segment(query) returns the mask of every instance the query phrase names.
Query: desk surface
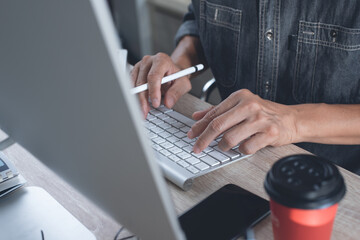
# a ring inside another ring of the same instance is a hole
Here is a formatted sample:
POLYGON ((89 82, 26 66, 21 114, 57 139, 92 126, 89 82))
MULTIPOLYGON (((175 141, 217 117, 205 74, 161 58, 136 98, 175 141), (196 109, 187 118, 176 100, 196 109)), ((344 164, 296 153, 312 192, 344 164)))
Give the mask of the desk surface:
MULTIPOLYGON (((284 156, 297 153, 305 153, 307 152, 293 145, 283 146, 284 147, 274 148, 268 147, 258 152, 248 159, 234 163, 216 171, 196 179, 191 190, 187 192, 181 190, 168 181, 168 185, 173 198, 176 210, 179 214, 185 211, 224 185, 229 183, 233 183, 242 187, 264 198, 268 199, 263 187, 263 182, 267 172, 275 161, 284 156)), ((85 225, 99 240, 106 239, 113 239, 121 224, 119 224, 90 202, 73 188, 44 165, 18 144, 15 144, 3 151, 12 160, 18 169, 28 181, 28 186, 38 186, 43 188, 47 191, 60 203, 85 225)), ((360 177, 344 169, 340 169, 345 179, 347 186, 347 193, 344 199, 340 202, 338 213, 335 221, 332 239, 358 239, 360 234, 360 185, 360 177)), ((185 95, 175 106, 176 110, 190 117, 195 110, 204 109, 210 105, 190 95, 185 95)), ((256 239, 272 239, 271 221, 269 216, 255 227, 255 233, 256 239)))

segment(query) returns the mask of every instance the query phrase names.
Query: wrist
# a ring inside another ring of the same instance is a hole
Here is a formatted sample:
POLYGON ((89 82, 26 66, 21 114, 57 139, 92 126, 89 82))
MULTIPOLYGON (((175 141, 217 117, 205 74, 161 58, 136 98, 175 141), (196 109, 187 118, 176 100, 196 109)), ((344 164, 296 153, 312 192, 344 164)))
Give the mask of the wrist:
POLYGON ((202 56, 203 55, 200 41, 198 37, 188 36, 184 36, 180 41, 173 53, 171 54, 171 58, 175 64, 176 65, 181 69, 183 69, 196 65, 200 63, 203 63, 202 56), (200 51, 198 50, 201 49, 200 51))
POLYGON ((325 104, 301 104, 294 106, 295 110, 295 120, 296 138, 294 143, 301 142, 314 142, 314 140, 320 138, 322 134, 321 131, 321 119, 318 115, 319 112, 325 104))

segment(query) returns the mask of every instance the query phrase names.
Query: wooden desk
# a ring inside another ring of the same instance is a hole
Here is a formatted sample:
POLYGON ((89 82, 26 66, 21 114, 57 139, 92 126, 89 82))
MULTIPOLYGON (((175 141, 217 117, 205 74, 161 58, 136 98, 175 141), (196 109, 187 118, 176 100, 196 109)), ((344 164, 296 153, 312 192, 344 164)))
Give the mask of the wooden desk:
MULTIPOLYGON (((91 231, 92 231, 99 240, 106 239, 113 239, 121 224, 119 224, 91 203, 68 184, 60 178, 20 146, 16 144, 3 151, 14 163, 18 169, 28 181, 28 186, 38 186, 43 188, 47 191, 91 231)), ((188 209, 227 183, 233 183, 242 187, 264 198, 268 199, 263 187, 263 182, 267 172, 275 161, 284 156, 297 153, 304 153, 307 152, 293 145, 283 146, 285 147, 273 148, 266 148, 260 151, 250 158, 242 161, 237 162, 214 172, 196 179, 192 189, 186 193, 169 182, 168 185, 173 198, 176 209, 179 214, 188 209)), ((360 235, 360 188, 360 177, 344 169, 340 169, 345 179, 347 186, 347 194, 340 204, 337 216, 335 221, 332 239, 358 239, 360 235)), ((195 110, 205 109, 209 105, 190 95, 185 95, 175 106, 176 110, 190 117, 195 110)), ((272 239, 272 234, 270 217, 268 217, 255 227, 255 235, 257 240, 266 239, 272 239)))

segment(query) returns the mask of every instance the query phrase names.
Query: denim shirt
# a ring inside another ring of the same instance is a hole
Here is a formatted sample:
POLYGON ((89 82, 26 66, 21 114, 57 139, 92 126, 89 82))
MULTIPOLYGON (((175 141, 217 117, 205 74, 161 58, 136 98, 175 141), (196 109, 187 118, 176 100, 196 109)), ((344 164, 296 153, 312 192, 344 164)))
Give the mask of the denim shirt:
MULTIPOLYGON (((339 1, 331 0, 258 0, 254 1, 246 0, 193 0, 176 37, 177 43, 184 35, 192 35, 200 38, 207 62, 213 73, 222 98, 224 99, 235 91, 245 88, 265 99, 288 105, 306 103, 353 104, 360 104, 360 1, 354 0, 339 1)), ((360 146, 329 145, 308 143, 302 143, 298 145, 318 155, 325 157, 346 168, 352 170, 360 169, 360 146)))

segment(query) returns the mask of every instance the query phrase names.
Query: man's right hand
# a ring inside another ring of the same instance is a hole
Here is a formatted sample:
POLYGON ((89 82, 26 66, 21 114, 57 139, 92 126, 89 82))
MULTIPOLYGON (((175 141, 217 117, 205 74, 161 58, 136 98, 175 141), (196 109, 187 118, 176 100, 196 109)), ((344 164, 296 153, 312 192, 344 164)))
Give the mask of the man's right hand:
POLYGON ((132 82, 134 87, 147 83, 148 83, 148 90, 137 94, 138 95, 141 107, 145 119, 150 109, 149 96, 153 107, 158 108, 160 105, 162 96, 164 96, 163 102, 167 108, 172 108, 181 96, 191 90, 191 85, 189 76, 183 77, 165 84, 161 85, 162 78, 177 72, 181 70, 172 60, 167 54, 159 53, 153 56, 144 56, 142 60, 137 63, 132 70, 131 73, 132 82))

